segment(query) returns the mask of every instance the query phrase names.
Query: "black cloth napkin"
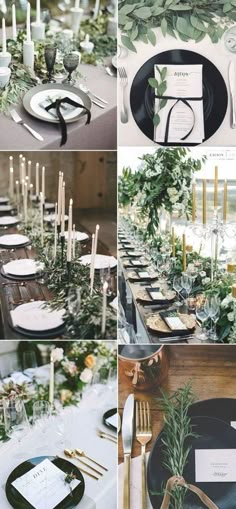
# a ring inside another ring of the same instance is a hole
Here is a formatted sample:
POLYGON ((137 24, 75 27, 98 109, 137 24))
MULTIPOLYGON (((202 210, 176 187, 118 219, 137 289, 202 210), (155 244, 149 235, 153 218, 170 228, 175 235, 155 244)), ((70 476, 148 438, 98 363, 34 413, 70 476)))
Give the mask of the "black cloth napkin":
POLYGON ((56 101, 49 105, 44 110, 49 111, 54 108, 55 109, 60 123, 61 133, 61 141, 60 146, 66 144, 67 140, 67 127, 66 122, 62 114, 61 109, 61 105, 63 104, 67 104, 71 105, 75 107, 81 108, 85 110, 87 115, 87 120, 85 125, 89 124, 91 120, 91 114, 90 110, 83 105, 67 97, 60 99, 56 99, 56 101))

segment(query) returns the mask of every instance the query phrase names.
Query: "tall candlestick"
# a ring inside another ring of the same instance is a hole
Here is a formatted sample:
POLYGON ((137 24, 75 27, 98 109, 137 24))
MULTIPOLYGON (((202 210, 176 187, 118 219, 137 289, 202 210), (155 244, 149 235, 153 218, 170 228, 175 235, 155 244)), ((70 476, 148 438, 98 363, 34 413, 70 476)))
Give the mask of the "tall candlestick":
POLYGON ((57 206, 58 206, 56 202, 55 207, 55 215, 54 232, 54 259, 56 258, 57 248, 57 206))
POLYGON ((95 263, 97 248, 98 238, 98 234, 100 226, 98 225, 96 225, 95 234, 94 245, 94 249, 93 256, 91 260, 92 267, 91 272, 91 285, 90 283, 91 295, 93 291, 94 280, 95 268, 95 263))
POLYGON ((65 232, 65 182, 63 182, 62 187, 62 192, 61 209, 61 235, 64 236, 65 232))
POLYGON ((19 180, 16 180, 16 188, 17 204, 17 211, 19 214, 20 204, 20 185, 19 180))
POLYGON ((175 234, 174 227, 172 227, 172 256, 175 257, 175 234))
POLYGON ((106 318, 107 300, 107 293, 108 283, 106 282, 104 282, 103 287, 103 297, 102 314, 102 334, 105 334, 106 328, 106 318))
POLYGON ((225 178, 224 183, 224 187, 223 204, 223 220, 225 224, 227 220, 227 196, 228 192, 227 185, 227 181, 225 178))
POLYGON ((26 174, 26 158, 24 157, 23 156, 21 160, 22 174, 22 178, 24 181, 26 174))
POLYGON ((3 16, 2 21, 2 53, 6 54, 5 53, 7 52, 6 39, 6 30, 5 23, 5 19, 3 16))
POLYGON ((50 376, 49 393, 49 403, 50 403, 52 407, 54 403, 54 364, 53 357, 51 354, 50 363, 50 376))
POLYGON ((44 220, 43 222, 44 216, 43 218, 44 210, 44 204, 42 192, 40 192, 40 211, 41 227, 41 245, 43 248, 44 242, 44 220))
POLYGON ((23 179, 21 182, 21 192, 22 198, 24 195, 24 186, 25 182, 23 179))
POLYGON ((75 259, 75 252, 76 238, 75 223, 73 226, 73 259, 75 259))
POLYGON ((17 39, 17 35, 16 20, 16 14, 15 5, 13 2, 12 7, 12 39, 15 40, 17 39))
POLYGON ((42 170, 42 191, 43 199, 43 203, 45 203, 45 168, 43 165, 42 170))
POLYGON ((36 165, 35 170, 36 168, 36 198, 40 197, 39 196, 39 164, 37 161, 36 165))
POLYGON ((206 222, 206 179, 203 179, 202 184, 203 188, 202 197, 202 221, 205 226, 206 222))
POLYGON ((80 0, 75 0, 75 8, 77 11, 80 7, 80 0))
POLYGON ((14 170, 12 166, 9 170, 10 175, 9 176, 9 194, 11 198, 13 197, 14 193, 14 170))
POLYGON ((92 263, 94 251, 94 245, 95 235, 93 232, 92 237, 92 241, 91 252, 91 256, 90 271, 90 278, 91 280, 92 270, 92 263))
POLYGON ((185 272, 187 267, 186 252, 186 236, 184 233, 182 237, 183 254, 183 271, 185 272))
POLYGON ((9 169, 12 168, 13 168, 13 156, 10 156, 9 159, 9 169))
POLYGON ((26 36, 27 36, 26 38, 27 42, 31 42, 31 36, 30 19, 30 15, 31 7, 29 1, 27 4, 27 8, 26 25, 26 36))
POLYGON ((95 0, 95 5, 94 10, 93 19, 96 19, 98 17, 100 6, 100 0, 95 0))
POLYGON ((74 200, 70 199, 69 206, 69 210, 68 229, 68 234, 67 253, 67 262, 71 262, 72 254, 72 222, 73 224, 72 217, 72 211, 73 201, 74 200))
POLYGON ((195 180, 192 184, 192 222, 194 223, 196 220, 196 184, 195 180))
POLYGON ((39 24, 40 24, 41 20, 40 4, 40 0, 36 0, 36 23, 39 24))
POLYGON ((27 201, 28 199, 27 184, 25 181, 24 187, 25 185, 24 198, 23 196, 24 210, 24 220, 26 225, 27 225, 28 219, 27 201))
POLYGON ((63 172, 59 172, 58 185, 58 215, 57 222, 58 226, 59 226, 61 222, 62 206, 62 192, 63 176, 63 172))
POLYGON ((27 173, 29 184, 30 187, 31 181, 31 162, 29 159, 28 164, 28 169, 27 173))
POLYGON ((215 169, 214 184, 214 208, 217 208, 218 204, 218 168, 216 165, 215 169))

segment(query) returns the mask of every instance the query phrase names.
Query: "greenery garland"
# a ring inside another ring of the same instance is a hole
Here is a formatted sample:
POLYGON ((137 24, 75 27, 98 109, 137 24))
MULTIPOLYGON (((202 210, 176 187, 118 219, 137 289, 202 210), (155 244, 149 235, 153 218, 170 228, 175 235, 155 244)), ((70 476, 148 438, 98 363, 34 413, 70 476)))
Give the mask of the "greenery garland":
POLYGON ((199 42, 208 35, 212 43, 217 43, 221 38, 226 28, 231 25, 236 21, 236 0, 129 0, 119 0, 119 24, 122 34, 121 38, 122 44, 132 51, 137 52, 134 42, 141 41, 146 44, 151 43, 154 47, 157 42, 156 35, 153 29, 160 28, 163 36, 169 35, 176 38, 178 37, 185 42, 192 40, 199 42))

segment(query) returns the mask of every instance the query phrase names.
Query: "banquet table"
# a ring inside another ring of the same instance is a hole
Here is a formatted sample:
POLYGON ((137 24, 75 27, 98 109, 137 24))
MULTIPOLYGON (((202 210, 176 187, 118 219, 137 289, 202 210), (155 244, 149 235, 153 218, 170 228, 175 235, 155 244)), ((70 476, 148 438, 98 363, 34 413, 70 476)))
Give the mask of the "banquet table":
MULTIPOLYGON (((146 306, 137 300, 137 295, 138 291, 142 290, 149 284, 142 285, 137 282, 133 282, 128 279, 128 273, 130 269, 125 268, 123 264, 123 258, 119 258, 119 290, 121 297, 121 302, 124 309, 128 310, 129 317, 129 322, 133 324, 135 330, 138 343, 161 343, 160 337, 156 334, 149 330, 146 324, 147 317, 152 313, 158 313, 158 311, 150 305, 146 306)), ((186 343, 193 344, 201 342, 194 334, 194 337, 186 340, 181 340, 181 343, 186 343)))
MULTIPOLYGON (((13 309, 19 300, 23 300, 26 302, 31 300, 50 300, 52 296, 47 288, 45 284, 39 284, 36 280, 27 281, 24 286, 20 287, 13 284, 14 282, 7 279, 0 274, 0 300, 1 306, 0 329, 0 335, 1 339, 25 339, 25 336, 14 330, 10 324, 10 310, 13 309)), ((10 259, 33 258, 35 257, 35 250, 28 247, 15 249, 13 253, 8 250, 0 250, 0 269, 3 264, 7 263, 10 259)), ((81 242, 81 254, 84 255, 90 252, 90 246, 91 242, 81 242)), ((98 242, 98 251, 102 254, 108 255, 109 253, 107 248, 102 242, 98 242)), ((9 228, 7 233, 15 233, 19 231, 14 228, 9 228)), ((81 231, 85 231, 85 228, 77 224, 77 228, 81 231)), ((2 234, 6 233, 6 230, 2 230, 2 234)))
POLYGON ((68 124, 67 128, 68 138, 67 143, 60 148, 61 135, 59 125, 49 123, 41 121, 33 117, 26 112, 22 104, 18 105, 14 107, 22 119, 42 136, 44 140, 42 142, 37 140, 25 129, 20 125, 16 124, 9 115, 0 114, 0 130, 1 134, 0 145, 1 150, 40 150, 47 150, 51 149, 58 150, 89 150, 93 149, 102 150, 107 150, 116 149, 117 143, 116 129, 117 101, 116 79, 108 75, 105 70, 105 67, 84 64, 79 67, 80 72, 85 79, 80 79, 75 86, 81 83, 109 102, 103 109, 92 103, 91 116, 91 123, 85 126, 85 115, 79 121, 68 124))
MULTIPOLYGON (((130 380, 121 370, 119 373, 119 414, 122 416, 124 404, 129 394, 133 392, 136 400, 144 400, 149 402, 151 412, 152 428, 152 439, 147 445, 147 458, 156 438, 159 434, 163 426, 163 414, 158 406, 157 398, 161 396, 160 388, 168 393, 176 390, 191 381, 193 390, 196 395, 197 401, 213 398, 235 398, 236 370, 235 372, 236 350, 233 345, 222 346, 220 345, 193 345, 189 348, 183 345, 172 345, 163 347, 167 350, 169 357, 169 370, 166 379, 162 382, 161 387, 154 387, 152 391, 146 392, 139 390, 135 391, 131 384, 130 380)), ((141 473, 140 445, 134 437, 132 451, 131 482, 131 494, 132 502, 131 509, 140 505, 141 473)), ((122 500, 123 450, 121 435, 119 438, 119 490, 120 500, 122 500)), ((236 421, 236 415, 232 415, 232 420, 236 421)), ((119 508, 123 507, 120 501, 119 508)), ((148 509, 152 506, 148 504, 148 509)))
MULTIPOLYGON (((9 509, 11 506, 7 500, 5 493, 5 484, 8 477, 12 470, 22 462, 30 458, 47 455, 52 456, 58 455, 68 460, 74 465, 79 468, 79 462, 74 459, 68 459, 63 453, 63 448, 68 448, 73 449, 78 448, 107 468, 109 472, 105 472, 103 477, 97 481, 84 474, 85 486, 85 492, 83 497, 77 506, 81 509, 103 509, 107 507, 114 509, 116 508, 117 460, 117 447, 115 443, 98 437, 96 431, 97 428, 107 431, 107 429, 102 422, 103 413, 112 408, 115 408, 117 404, 116 393, 114 389, 103 388, 99 384, 98 388, 101 389, 102 401, 97 402, 97 395, 92 392, 86 396, 84 398, 78 407, 67 407, 62 411, 64 427, 64 434, 61 438, 55 433, 56 425, 55 420, 55 427, 49 425, 45 433, 41 432, 39 427, 33 427, 26 437, 22 439, 21 443, 17 444, 13 437, 10 441, 4 443, 0 443, 0 450, 1 454, 0 463, 0 505, 2 509, 9 509)), ((81 468, 85 467, 81 464, 81 468)))
MULTIPOLYGON (((124 66, 128 76, 128 85, 125 92, 128 106, 129 120, 126 124, 120 122, 120 113, 118 113, 119 123, 119 144, 122 146, 156 146, 155 142, 144 135, 137 125, 132 115, 130 108, 130 91, 133 80, 138 71, 146 61, 155 55, 164 51, 178 49, 183 49, 198 53, 212 62, 223 76, 228 92, 228 105, 225 117, 220 127, 211 138, 202 143, 202 145, 211 146, 235 146, 235 130, 231 129, 230 122, 231 109, 229 92, 228 71, 229 63, 231 60, 236 64, 236 54, 229 51, 224 47, 224 38, 214 45, 207 36, 201 41, 197 43, 193 41, 184 42, 168 35, 164 37, 159 28, 154 30, 157 40, 156 46, 145 44, 140 41, 134 43, 138 53, 127 50, 128 54, 119 60, 119 66, 124 66)), ((122 91, 120 86, 119 88, 118 104, 121 105, 122 97, 122 91)), ((214 107, 217 108, 217 103, 214 107)))

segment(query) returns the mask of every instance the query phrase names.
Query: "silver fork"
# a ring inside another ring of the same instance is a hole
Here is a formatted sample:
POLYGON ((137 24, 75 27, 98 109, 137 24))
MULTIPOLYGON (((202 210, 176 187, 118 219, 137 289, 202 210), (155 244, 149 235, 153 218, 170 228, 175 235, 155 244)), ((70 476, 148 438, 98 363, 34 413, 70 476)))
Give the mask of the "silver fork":
POLYGON ((144 401, 139 401, 141 402, 136 402, 136 437, 137 441, 141 444, 142 468, 142 509, 146 509, 147 486, 146 485, 146 460, 145 456, 146 450, 146 444, 151 441, 152 436, 151 419, 149 403, 144 401))
POLYGON ((125 90, 128 84, 128 80, 126 71, 124 67, 119 67, 118 70, 119 75, 120 79, 120 83, 123 93, 123 103, 121 106, 121 112, 120 116, 122 124, 123 123, 127 123, 128 121, 128 112, 126 107, 125 90))
POLYGON ((43 141, 43 137, 33 129, 25 123, 24 122, 16 111, 17 110, 11 109, 10 112, 12 119, 16 122, 14 123, 20 124, 28 130, 37 140, 42 141, 43 141))

